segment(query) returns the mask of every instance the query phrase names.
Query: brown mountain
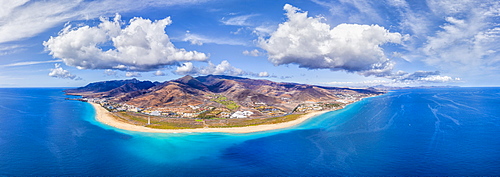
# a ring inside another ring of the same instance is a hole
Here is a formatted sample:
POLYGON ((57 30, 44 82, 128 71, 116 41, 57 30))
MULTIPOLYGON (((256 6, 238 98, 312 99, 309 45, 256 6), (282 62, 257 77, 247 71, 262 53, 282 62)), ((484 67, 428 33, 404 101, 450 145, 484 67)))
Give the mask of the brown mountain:
POLYGON ((280 83, 267 80, 260 80, 237 77, 216 75, 198 76, 200 77, 185 76, 176 80, 168 81, 161 83, 154 83, 147 81, 128 80, 122 81, 112 81, 93 83, 81 88, 66 90, 67 94, 82 95, 86 97, 105 98, 112 102, 123 103, 140 107, 147 108, 175 107, 192 105, 213 106, 219 106, 222 104, 213 100, 215 97, 222 96, 244 108, 254 106, 256 103, 274 106, 287 110, 293 109, 298 104, 309 101, 313 102, 330 101, 344 98, 347 96, 373 94, 380 94, 380 92, 371 90, 316 86, 312 85, 292 83, 280 83))

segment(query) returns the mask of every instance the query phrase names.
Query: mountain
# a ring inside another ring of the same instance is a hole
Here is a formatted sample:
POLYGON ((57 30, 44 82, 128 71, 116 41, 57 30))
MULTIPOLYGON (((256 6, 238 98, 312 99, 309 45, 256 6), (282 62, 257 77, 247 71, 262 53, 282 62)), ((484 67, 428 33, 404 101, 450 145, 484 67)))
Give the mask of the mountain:
POLYGON ((68 94, 73 95, 83 95, 89 97, 113 97, 132 92, 137 91, 148 89, 155 86, 159 84, 158 82, 154 83, 150 81, 140 81, 134 78, 129 80, 119 80, 107 81, 91 83, 85 86, 74 89, 70 89, 63 91, 68 94))
POLYGON ((118 81, 111 81, 92 83, 84 87, 64 91, 73 95, 80 95, 90 98, 102 98, 115 103, 120 103, 145 108, 151 108, 155 109, 194 106, 229 107, 231 104, 233 109, 254 109, 259 105, 271 106, 284 111, 291 111, 301 103, 310 102, 331 102, 337 100, 345 100, 373 95, 381 94, 381 92, 365 89, 357 89, 330 87, 293 83, 282 83, 265 80, 261 80, 238 77, 217 75, 199 76, 200 77, 185 76, 175 80, 167 81, 162 83, 146 81, 139 81, 135 79, 118 81))

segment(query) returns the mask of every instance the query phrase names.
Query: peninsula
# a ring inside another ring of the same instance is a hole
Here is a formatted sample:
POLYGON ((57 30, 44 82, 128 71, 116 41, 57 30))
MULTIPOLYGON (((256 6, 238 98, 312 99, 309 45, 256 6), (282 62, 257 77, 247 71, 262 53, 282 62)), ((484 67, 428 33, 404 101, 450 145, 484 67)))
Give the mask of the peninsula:
POLYGON ((285 128, 296 125, 310 118, 329 111, 341 109, 346 105, 360 100, 367 97, 383 94, 384 93, 371 89, 357 89, 319 86, 293 83, 281 83, 264 80, 258 80, 238 77, 213 75, 195 77, 187 76, 171 81, 161 82, 140 81, 135 79, 110 81, 91 83, 84 87, 64 91, 69 95, 78 95, 83 97, 78 100, 86 101, 93 105, 96 111, 96 119, 103 123, 117 128, 135 131, 166 133, 195 132, 213 132, 246 133, 285 128))

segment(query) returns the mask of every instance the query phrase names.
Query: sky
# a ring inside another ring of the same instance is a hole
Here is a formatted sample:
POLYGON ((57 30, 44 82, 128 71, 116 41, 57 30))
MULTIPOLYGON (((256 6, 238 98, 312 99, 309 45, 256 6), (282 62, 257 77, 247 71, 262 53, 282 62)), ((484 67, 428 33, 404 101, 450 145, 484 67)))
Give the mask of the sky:
POLYGON ((392 86, 448 85, 463 86, 500 86, 500 0, 382 0, 378 1, 364 0, 174 0, 167 1, 142 0, 0 0, 0 87, 74 87, 83 86, 91 82, 136 78, 140 80, 165 81, 179 78, 185 75, 200 76, 212 74, 237 76, 281 82, 290 82, 332 86, 366 87, 379 85, 392 86))

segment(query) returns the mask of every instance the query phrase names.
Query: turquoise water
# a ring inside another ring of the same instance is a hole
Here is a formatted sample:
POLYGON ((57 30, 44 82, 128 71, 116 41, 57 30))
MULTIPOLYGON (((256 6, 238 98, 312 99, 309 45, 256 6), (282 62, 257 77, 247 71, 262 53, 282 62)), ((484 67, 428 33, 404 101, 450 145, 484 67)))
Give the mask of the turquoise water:
POLYGON ((159 134, 134 132, 113 128, 95 121, 93 108, 87 103, 67 100, 61 89, 44 89, 24 88, 20 89, 0 89, 0 176, 50 175, 119 176, 163 176, 168 175, 185 176, 305 176, 386 175, 500 175, 500 141, 498 137, 500 130, 500 88, 469 88, 401 90, 361 101, 342 110, 326 113, 297 126, 281 130, 246 134, 210 133, 159 134))

